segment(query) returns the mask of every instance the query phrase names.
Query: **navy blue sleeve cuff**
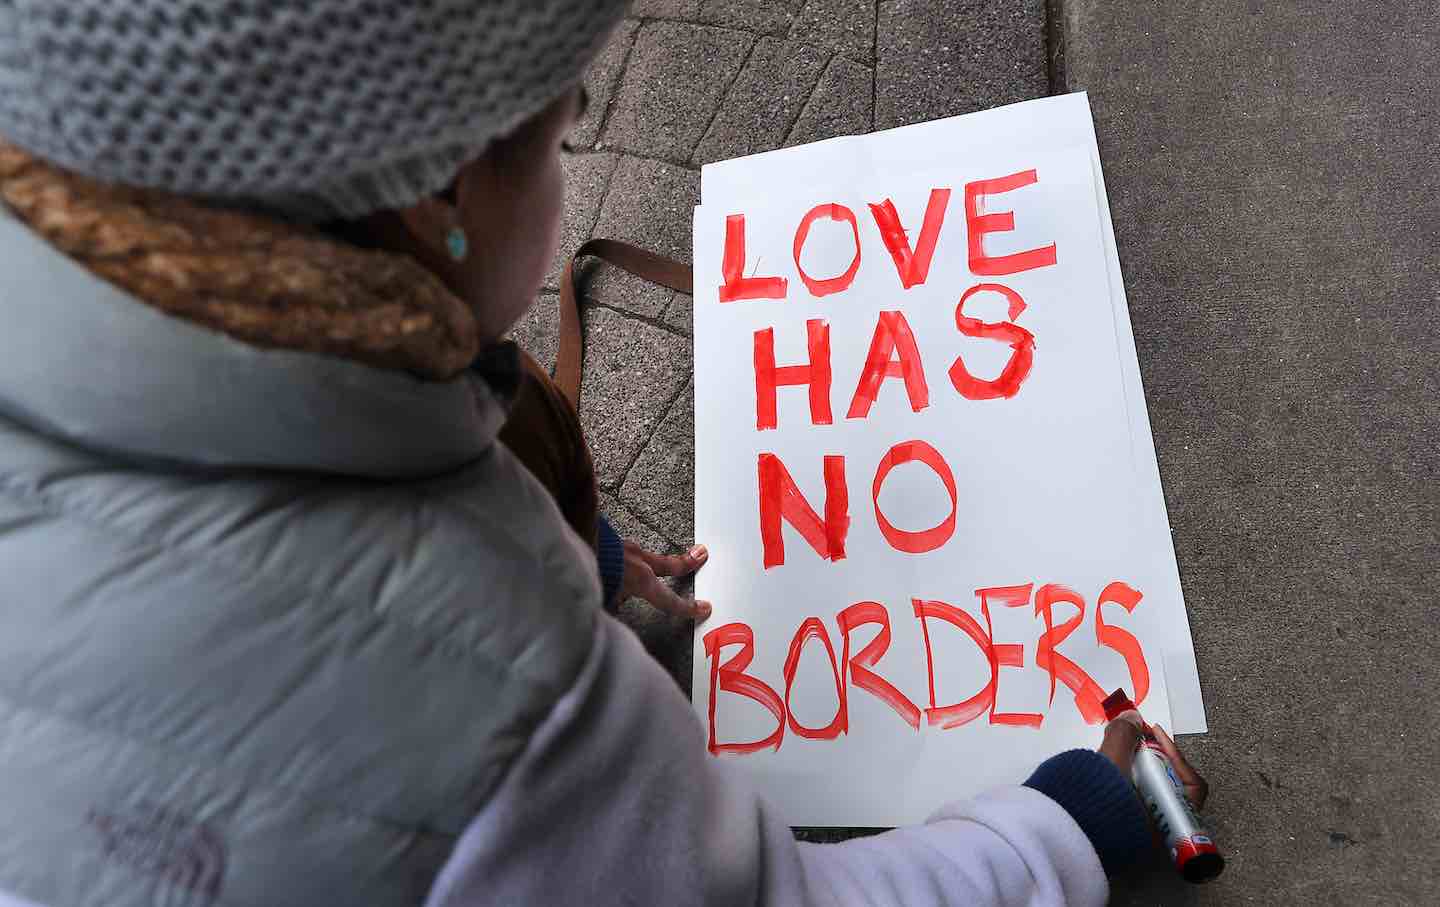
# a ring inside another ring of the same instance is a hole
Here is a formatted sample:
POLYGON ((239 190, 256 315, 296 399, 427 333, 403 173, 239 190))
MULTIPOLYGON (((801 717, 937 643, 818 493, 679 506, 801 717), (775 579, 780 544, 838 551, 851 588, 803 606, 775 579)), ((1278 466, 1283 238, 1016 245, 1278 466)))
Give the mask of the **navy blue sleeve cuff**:
POLYGON ((602 513, 597 517, 597 559, 603 591, 603 605, 606 611, 613 614, 619 609, 618 593, 622 582, 624 568, 624 554, 623 541, 602 513))
POLYGON ((1091 842, 1106 873, 1112 875, 1133 865, 1147 854, 1152 844, 1144 810, 1131 783, 1108 758, 1092 750, 1075 749, 1054 756, 1042 763, 1024 784, 1056 801, 1077 823, 1091 842))

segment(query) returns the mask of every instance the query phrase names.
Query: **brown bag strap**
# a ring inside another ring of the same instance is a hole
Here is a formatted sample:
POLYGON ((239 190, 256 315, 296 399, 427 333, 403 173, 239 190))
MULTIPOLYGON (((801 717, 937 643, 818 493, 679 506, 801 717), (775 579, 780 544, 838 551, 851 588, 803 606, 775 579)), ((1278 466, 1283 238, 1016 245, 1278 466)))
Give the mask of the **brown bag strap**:
POLYGON ((574 272, 576 261, 587 256, 594 256, 648 281, 689 295, 693 291, 692 268, 686 264, 620 241, 605 239, 593 239, 583 243, 567 263, 560 284, 559 311, 560 328, 554 380, 562 392, 578 410, 582 371, 583 337, 574 272))

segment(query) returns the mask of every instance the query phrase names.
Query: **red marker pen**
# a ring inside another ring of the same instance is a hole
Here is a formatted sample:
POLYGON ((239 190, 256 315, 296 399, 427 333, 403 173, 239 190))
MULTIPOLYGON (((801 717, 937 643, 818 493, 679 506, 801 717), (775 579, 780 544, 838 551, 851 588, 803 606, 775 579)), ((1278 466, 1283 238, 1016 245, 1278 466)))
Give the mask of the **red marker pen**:
MULTIPOLYGON (((1161 834, 1175 867, 1188 882, 1204 882, 1218 876, 1224 867, 1224 860, 1210 835, 1201 824, 1169 759, 1148 726, 1144 725, 1134 756, 1132 780, 1155 825, 1161 834)), ((1123 690, 1118 690, 1103 702, 1106 721, 1135 708, 1123 690)))

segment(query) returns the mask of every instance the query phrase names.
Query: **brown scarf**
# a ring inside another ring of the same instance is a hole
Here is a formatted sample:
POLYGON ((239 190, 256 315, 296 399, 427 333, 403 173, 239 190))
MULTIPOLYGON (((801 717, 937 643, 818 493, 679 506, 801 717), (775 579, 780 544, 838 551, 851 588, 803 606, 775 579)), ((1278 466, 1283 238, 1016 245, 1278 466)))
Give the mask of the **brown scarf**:
POLYGON ((428 271, 410 257, 353 247, 314 230, 251 214, 210 208, 165 193, 104 185, 57 168, 0 141, 0 199, 31 228, 86 269, 161 310, 259 346, 331 354, 382 367, 407 370, 427 379, 445 379, 456 375, 473 360, 479 347, 471 311, 428 271))
MULTIPOLYGON (((357 248, 312 230, 249 214, 213 209, 162 193, 108 186, 65 172, 0 141, 0 200, 51 244, 95 274, 161 310, 259 346, 332 354, 387 368, 404 369, 426 378, 445 379, 456 375, 476 358, 478 338, 471 312, 428 271, 408 257, 357 248)), ((594 541, 597 496, 592 463, 574 407, 541 366, 522 353, 522 374, 509 419, 499 437, 549 490, 567 519, 582 536, 594 541)))

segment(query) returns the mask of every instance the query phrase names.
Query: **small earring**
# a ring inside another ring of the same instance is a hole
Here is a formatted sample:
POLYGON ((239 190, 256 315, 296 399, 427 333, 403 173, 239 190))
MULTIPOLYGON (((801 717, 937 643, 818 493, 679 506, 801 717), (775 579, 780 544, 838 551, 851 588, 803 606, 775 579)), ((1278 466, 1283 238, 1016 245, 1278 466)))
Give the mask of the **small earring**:
POLYGON ((456 226, 451 228, 446 236, 446 243, 450 256, 457 262, 464 260, 468 253, 468 241, 465 231, 460 227, 456 226))

